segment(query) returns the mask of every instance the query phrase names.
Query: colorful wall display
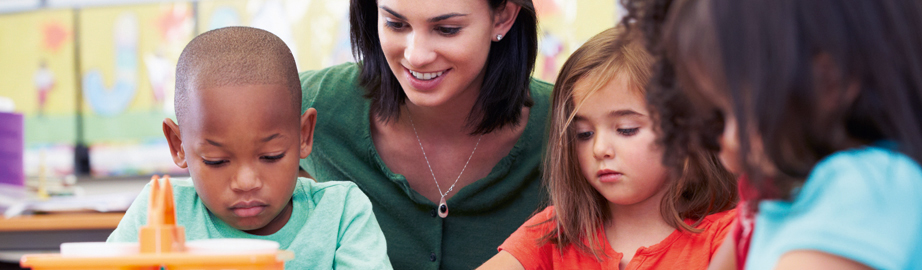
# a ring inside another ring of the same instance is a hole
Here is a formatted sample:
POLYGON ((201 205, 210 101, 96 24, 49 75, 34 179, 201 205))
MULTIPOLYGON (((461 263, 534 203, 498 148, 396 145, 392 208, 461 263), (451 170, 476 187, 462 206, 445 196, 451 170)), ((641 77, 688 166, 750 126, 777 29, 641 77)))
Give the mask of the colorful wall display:
POLYGON ((15 105, 15 111, 24 115, 24 166, 26 175, 37 175, 40 167, 44 167, 49 175, 63 175, 72 174, 74 170, 74 146, 77 139, 77 99, 78 91, 75 69, 74 23, 75 13, 71 9, 33 11, 9 14, 0 16, 0 71, 0 95, 12 99, 15 105))
POLYGON ((354 60, 351 54, 349 35, 348 12, 349 1, 276 0, 204 0, 198 2, 198 33, 218 28, 229 26, 250 26, 266 30, 280 37, 289 47, 295 57, 299 70, 318 69, 354 60))
MULTIPOLYGON (((185 44, 197 34, 220 27, 240 25, 265 29, 279 36, 293 51, 299 70, 318 69, 354 60, 351 53, 348 18, 349 1, 285 0, 198 0, 123 4, 119 1, 94 1, 92 6, 80 6, 78 1, 70 8, 48 9, 0 14, 0 91, 0 95, 12 98, 25 119, 25 173, 34 176, 41 164, 53 175, 74 174, 74 144, 80 140, 89 146, 91 171, 95 176, 117 176, 184 172, 173 164, 161 128, 162 119, 174 116, 173 100, 176 62, 185 44)), ((533 76, 553 83, 567 57, 586 40, 597 33, 616 24, 623 12, 614 0, 534 0, 539 19, 539 52, 533 76)))
POLYGON ((616 25, 624 13, 615 0, 534 0, 539 22, 539 49, 533 76, 552 83, 556 80, 557 74, 569 55, 587 40, 600 32, 616 25))
POLYGON ((164 119, 174 115, 172 98, 175 79, 175 65, 183 48, 193 36, 192 3, 174 3, 87 8, 81 9, 78 21, 79 66, 83 103, 83 138, 90 149, 90 159, 91 173, 96 176, 147 174, 180 171, 173 163, 160 125, 164 119))

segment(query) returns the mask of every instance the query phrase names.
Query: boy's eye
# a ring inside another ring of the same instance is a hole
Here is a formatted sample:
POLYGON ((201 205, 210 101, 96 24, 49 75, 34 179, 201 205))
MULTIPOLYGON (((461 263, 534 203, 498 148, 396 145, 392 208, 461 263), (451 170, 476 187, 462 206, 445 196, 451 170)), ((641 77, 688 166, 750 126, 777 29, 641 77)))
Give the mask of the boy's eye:
POLYGON ((393 30, 397 31, 402 30, 407 27, 407 24, 402 22, 388 21, 385 22, 385 27, 390 28, 393 30))
POLYGON ((639 130, 639 128, 630 128, 628 129, 617 129, 617 132, 622 135, 627 136, 632 136, 636 134, 639 130))
POLYGON ((436 29, 435 30, 440 34, 444 35, 449 36, 457 34, 460 30, 462 28, 458 27, 436 27, 436 29))
POLYGON ((595 133, 591 131, 588 131, 584 132, 579 132, 576 134, 576 138, 579 140, 587 140, 591 138, 594 134, 595 133))
POLYGON ((228 161, 226 160, 217 160, 213 161, 211 160, 203 159, 203 163, 208 166, 211 166, 216 167, 224 164, 228 161))
POLYGON ((260 158, 266 160, 272 162, 273 162, 277 161, 281 159, 286 155, 284 153, 282 154, 271 156, 264 156, 260 158))

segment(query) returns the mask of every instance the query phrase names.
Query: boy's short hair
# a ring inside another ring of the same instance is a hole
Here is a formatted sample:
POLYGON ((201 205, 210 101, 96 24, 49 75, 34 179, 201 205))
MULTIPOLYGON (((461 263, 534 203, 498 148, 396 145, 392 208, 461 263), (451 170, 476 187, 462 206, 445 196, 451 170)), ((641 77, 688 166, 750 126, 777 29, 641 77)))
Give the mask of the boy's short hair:
POLYGON ((291 96, 290 106, 300 114, 301 106, 301 86, 296 64, 291 51, 281 39, 268 31, 249 27, 227 27, 208 31, 199 35, 189 42, 181 54, 177 64, 174 105, 178 124, 181 125, 183 116, 186 110, 188 95, 191 91, 202 88, 235 85, 266 84, 284 84, 289 89, 291 96))

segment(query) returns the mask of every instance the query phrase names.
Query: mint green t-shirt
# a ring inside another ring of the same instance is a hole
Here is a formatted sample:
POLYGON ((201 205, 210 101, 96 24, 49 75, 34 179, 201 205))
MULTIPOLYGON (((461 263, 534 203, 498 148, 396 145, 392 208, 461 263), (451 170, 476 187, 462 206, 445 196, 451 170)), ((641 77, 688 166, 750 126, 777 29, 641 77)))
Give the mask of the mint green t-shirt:
MULTIPOLYGON (((295 253, 295 259, 286 262, 285 269, 392 269, 386 253, 386 242, 372 210, 371 202, 352 182, 330 182, 318 183, 306 178, 299 178, 292 197, 293 207, 290 219, 278 232, 265 236, 254 235, 235 229, 212 214, 205 206, 194 189, 192 179, 171 179, 176 209, 177 224, 184 227, 187 240, 222 238, 244 238, 277 241, 282 249, 295 253)), ((147 214, 150 191, 149 183, 132 204, 114 232, 109 237, 107 242, 138 242, 138 230, 147 223, 147 214)))
POLYGON ((411 188, 405 177, 390 170, 378 154, 370 134, 370 100, 364 97, 366 91, 358 85, 359 67, 354 63, 347 63, 320 70, 301 72, 302 92, 302 112, 311 107, 316 108, 317 116, 312 154, 301 161, 301 166, 319 181, 344 180, 352 181, 364 191, 374 207, 375 215, 387 240, 389 258, 396 269, 474 269, 496 254, 496 248, 532 215, 546 206, 547 196, 542 184, 540 166, 546 141, 546 128, 550 105, 551 84, 532 79, 529 86, 534 105, 530 109, 524 131, 510 152, 495 165, 487 176, 463 187, 447 201, 450 213, 447 218, 440 218, 436 211, 437 205, 411 188))

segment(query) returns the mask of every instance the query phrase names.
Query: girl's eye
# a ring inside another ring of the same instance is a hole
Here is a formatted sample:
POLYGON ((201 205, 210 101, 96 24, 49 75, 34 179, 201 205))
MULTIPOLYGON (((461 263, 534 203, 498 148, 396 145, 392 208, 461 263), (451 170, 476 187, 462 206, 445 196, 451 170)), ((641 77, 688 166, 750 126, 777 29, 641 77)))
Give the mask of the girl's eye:
POLYGON ((440 34, 444 35, 449 36, 457 34, 460 30, 462 28, 458 27, 436 27, 436 31, 440 34))
POLYGON ((213 161, 211 160, 203 159, 203 163, 208 166, 217 167, 222 165, 228 162, 227 160, 217 160, 213 161))
POLYGON ((580 141, 591 139, 594 134, 595 133, 591 131, 588 131, 584 132, 578 132, 576 135, 577 140, 582 140, 580 141))
POLYGON ((622 135, 625 136, 632 136, 636 134, 639 130, 639 128, 630 128, 628 129, 617 129, 617 132, 622 135))
POLYGON ((385 24, 386 27, 396 31, 402 30, 407 27, 407 24, 402 22, 388 21, 386 21, 385 24))
POLYGON ((273 156, 264 156, 260 158, 266 160, 270 162, 274 162, 279 160, 283 158, 285 156, 284 152, 283 154, 281 154, 273 156))

